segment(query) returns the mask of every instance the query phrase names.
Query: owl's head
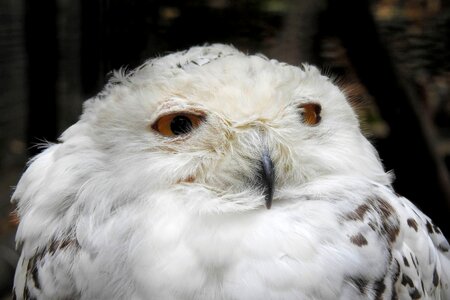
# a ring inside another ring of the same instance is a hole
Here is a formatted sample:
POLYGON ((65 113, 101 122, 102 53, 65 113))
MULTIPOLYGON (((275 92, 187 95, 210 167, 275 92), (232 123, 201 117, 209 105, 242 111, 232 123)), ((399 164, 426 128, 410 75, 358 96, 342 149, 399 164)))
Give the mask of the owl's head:
POLYGON ((87 102, 81 120, 63 135, 62 140, 69 144, 83 136, 89 138, 89 147, 94 148, 102 164, 99 168, 117 179, 116 185, 129 185, 134 191, 179 189, 186 193, 210 193, 237 205, 247 198, 249 207, 271 206, 280 191, 294 187, 298 190, 302 186, 329 176, 354 176, 386 185, 390 184, 389 176, 385 173, 375 150, 361 133, 357 117, 342 91, 313 66, 294 67, 259 55, 247 55, 230 46, 212 45, 194 48, 147 61, 144 65, 130 72, 116 72, 104 91, 97 97, 87 102))

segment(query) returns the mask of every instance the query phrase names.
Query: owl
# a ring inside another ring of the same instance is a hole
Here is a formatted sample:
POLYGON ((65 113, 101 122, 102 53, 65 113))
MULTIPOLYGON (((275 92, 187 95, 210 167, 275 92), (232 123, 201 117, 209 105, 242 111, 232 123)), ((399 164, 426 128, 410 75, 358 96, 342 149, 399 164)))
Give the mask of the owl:
POLYGON ((212 44, 149 60, 135 70, 115 72, 103 91, 86 102, 80 120, 65 131, 57 142, 31 160, 13 195, 20 221, 16 239, 21 252, 15 277, 14 295, 18 299, 345 299, 450 299, 450 262, 449 245, 438 227, 413 204, 393 191, 391 174, 385 171, 375 149, 361 132, 358 118, 341 90, 315 67, 306 64, 297 67, 269 59, 262 55, 247 55, 228 45, 212 44))

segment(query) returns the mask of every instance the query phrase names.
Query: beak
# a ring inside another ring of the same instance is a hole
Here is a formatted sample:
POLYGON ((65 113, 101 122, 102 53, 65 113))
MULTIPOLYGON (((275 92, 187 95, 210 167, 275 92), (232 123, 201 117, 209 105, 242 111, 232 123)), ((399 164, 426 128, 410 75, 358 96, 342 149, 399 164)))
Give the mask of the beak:
POLYGON ((274 183, 275 173, 274 166, 268 151, 266 150, 263 154, 261 160, 261 167, 259 177, 261 185, 265 195, 265 200, 266 208, 269 209, 271 208, 274 191, 274 183))

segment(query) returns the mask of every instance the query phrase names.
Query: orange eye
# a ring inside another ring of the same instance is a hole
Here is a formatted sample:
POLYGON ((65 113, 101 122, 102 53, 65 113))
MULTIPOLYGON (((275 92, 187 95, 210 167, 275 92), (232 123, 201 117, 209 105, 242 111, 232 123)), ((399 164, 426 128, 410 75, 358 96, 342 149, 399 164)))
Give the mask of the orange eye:
POLYGON ((302 104, 298 107, 302 109, 301 114, 303 122, 308 125, 315 125, 319 123, 321 119, 320 112, 321 114, 321 105, 316 103, 304 103, 306 104, 302 104))
POLYGON ((160 133, 165 136, 169 137, 183 135, 188 133, 199 126, 205 117, 197 115, 188 113, 175 113, 162 116, 152 125, 152 128, 160 133))

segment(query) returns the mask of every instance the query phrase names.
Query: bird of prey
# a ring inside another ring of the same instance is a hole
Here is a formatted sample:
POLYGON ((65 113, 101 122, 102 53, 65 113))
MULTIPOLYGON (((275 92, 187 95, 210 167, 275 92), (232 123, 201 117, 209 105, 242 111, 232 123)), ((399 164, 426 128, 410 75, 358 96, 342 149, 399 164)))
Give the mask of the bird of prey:
POLYGON ((292 66, 260 55, 247 55, 228 45, 213 44, 189 49, 146 61, 141 67, 131 71, 117 71, 99 94, 86 102, 80 120, 65 131, 57 142, 31 160, 13 195, 20 221, 17 233, 17 241, 21 254, 15 277, 14 296, 20 299, 450 299, 450 260, 449 245, 438 227, 411 202, 393 191, 391 174, 385 171, 375 149, 361 131, 357 116, 343 93, 333 81, 311 65, 292 66))

